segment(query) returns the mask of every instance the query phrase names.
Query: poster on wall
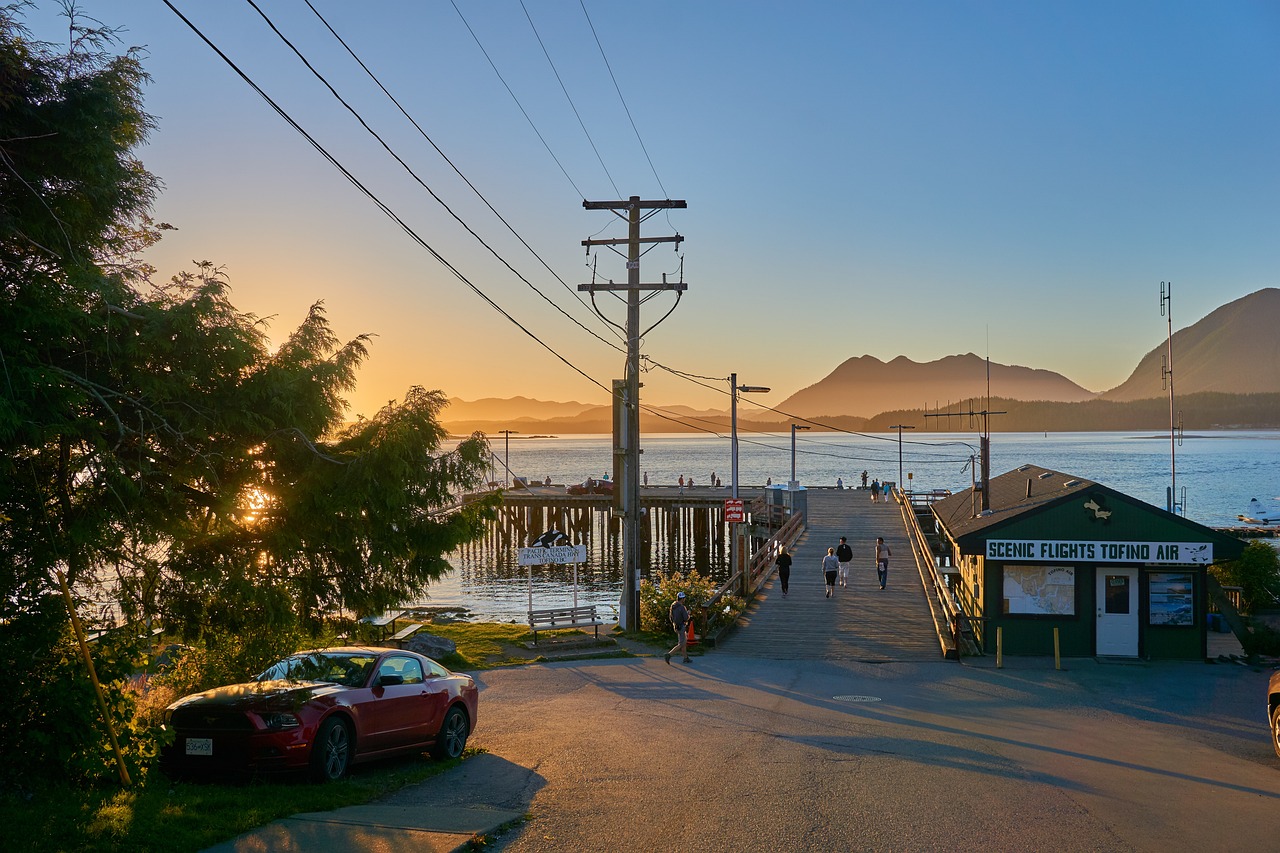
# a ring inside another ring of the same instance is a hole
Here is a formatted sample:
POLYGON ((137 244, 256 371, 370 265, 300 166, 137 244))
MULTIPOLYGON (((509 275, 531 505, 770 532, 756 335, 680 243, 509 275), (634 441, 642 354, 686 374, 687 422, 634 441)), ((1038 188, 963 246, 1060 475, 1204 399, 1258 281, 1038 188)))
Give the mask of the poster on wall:
POLYGON ((1192 573, 1154 572, 1149 575, 1149 624, 1156 625, 1189 626, 1195 623, 1194 610, 1193 577, 1192 573))
POLYGON ((1075 574, 1073 566, 1011 565, 1006 564, 1003 568, 1003 612, 1007 614, 1018 614, 1056 616, 1071 616, 1075 614, 1075 574))

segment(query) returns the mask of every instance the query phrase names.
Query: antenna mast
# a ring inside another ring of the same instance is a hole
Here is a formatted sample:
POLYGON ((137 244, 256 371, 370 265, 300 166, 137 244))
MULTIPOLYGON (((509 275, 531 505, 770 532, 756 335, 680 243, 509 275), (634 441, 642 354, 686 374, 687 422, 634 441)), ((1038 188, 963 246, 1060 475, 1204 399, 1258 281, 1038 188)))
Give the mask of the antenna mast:
POLYGON ((1176 480, 1176 445, 1181 443, 1181 428, 1175 416, 1172 334, 1172 282, 1161 281, 1160 313, 1168 318, 1167 352, 1162 358, 1162 378, 1169 398, 1170 434, 1171 481, 1167 494, 1167 510, 1172 513, 1185 515, 1185 498, 1179 501, 1176 480))

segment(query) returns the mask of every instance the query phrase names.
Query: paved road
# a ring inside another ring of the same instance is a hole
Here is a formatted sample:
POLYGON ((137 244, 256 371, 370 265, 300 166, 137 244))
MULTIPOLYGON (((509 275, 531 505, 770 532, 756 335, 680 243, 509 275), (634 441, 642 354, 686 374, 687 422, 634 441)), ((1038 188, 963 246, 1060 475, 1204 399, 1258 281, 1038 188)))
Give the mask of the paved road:
POLYGON ((943 656, 898 505, 891 502, 870 503, 868 490, 810 490, 807 494, 808 508, 807 529, 795 546, 789 596, 783 598, 776 574, 742 617, 738 629, 721 644, 726 651, 745 656, 791 659, 821 659, 875 662, 896 661, 933 661, 943 656), (828 548, 838 546, 840 536, 846 536, 854 553, 849 587, 838 587, 833 598, 827 600, 821 562, 828 548), (882 536, 892 551, 888 587, 880 591, 874 566, 875 538, 882 536))
POLYGON ((493 807, 531 815, 529 823, 502 836, 496 848, 508 851, 686 849, 691 851, 988 849, 993 850, 1275 850, 1280 817, 1280 765, 1271 752, 1261 709, 1266 674, 1235 666, 1179 663, 1116 665, 1074 660, 1060 673, 1043 659, 1017 659, 999 671, 989 661, 872 663, 822 660, 778 661, 714 651, 688 666, 667 665, 659 658, 558 663, 482 673, 481 724, 471 743, 489 751, 442 777, 393 796, 385 804, 427 809, 460 805, 493 807))

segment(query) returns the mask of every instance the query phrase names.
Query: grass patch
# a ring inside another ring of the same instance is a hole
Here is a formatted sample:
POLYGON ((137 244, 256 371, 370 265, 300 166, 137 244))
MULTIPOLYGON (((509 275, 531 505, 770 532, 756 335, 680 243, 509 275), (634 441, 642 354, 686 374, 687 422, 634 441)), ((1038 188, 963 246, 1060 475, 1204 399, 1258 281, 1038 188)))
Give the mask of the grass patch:
MULTIPOLYGON (((303 812, 326 811, 368 802, 456 767, 459 760, 436 762, 425 758, 411 757, 358 766, 341 782, 319 785, 292 777, 226 783, 173 782, 157 772, 150 775, 146 784, 128 790, 88 789, 54 786, 0 795, 0 823, 10 839, 22 839, 22 849, 36 853, 59 851, 136 851, 140 853, 201 850, 278 819, 303 812)), ((478 752, 469 748, 462 761, 478 752)))

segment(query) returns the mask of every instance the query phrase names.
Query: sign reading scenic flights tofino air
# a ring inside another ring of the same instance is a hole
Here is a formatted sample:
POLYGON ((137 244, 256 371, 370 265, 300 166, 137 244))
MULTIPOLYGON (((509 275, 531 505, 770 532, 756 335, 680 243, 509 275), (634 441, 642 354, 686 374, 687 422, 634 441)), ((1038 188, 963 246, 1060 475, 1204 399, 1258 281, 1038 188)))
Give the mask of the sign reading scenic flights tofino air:
POLYGON ((1042 540, 992 540, 986 542, 986 559, 1009 560, 1022 559, 1053 562, 1086 561, 1091 562, 1164 564, 1180 565, 1191 564, 1209 564, 1213 562, 1212 544, 1204 543, 1170 542, 1074 541, 1042 540))

